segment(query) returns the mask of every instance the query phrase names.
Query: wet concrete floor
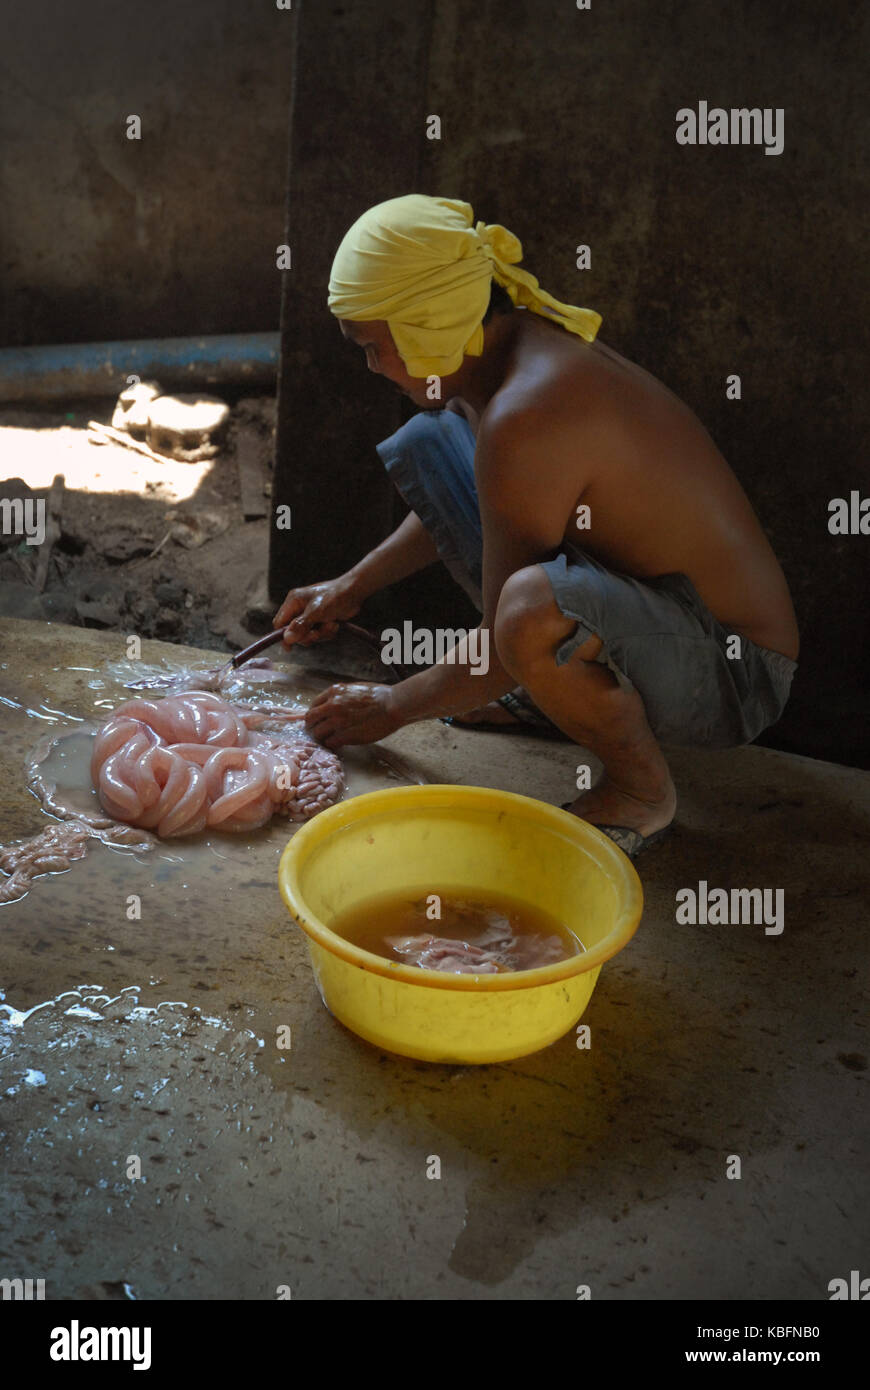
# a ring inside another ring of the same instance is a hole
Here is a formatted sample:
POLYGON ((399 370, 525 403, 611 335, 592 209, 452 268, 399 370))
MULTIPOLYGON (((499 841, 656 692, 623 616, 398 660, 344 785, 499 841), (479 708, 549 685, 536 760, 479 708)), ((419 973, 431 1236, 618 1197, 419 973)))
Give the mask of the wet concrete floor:
MULTIPOLYGON (((216 837, 191 868, 170 844, 138 857, 98 846, 65 874, 37 878, 27 898, 0 908, 0 1277, 45 1278, 47 1298, 273 1299, 283 1285, 297 1298, 574 1298, 583 1284, 595 1299, 827 1299, 829 1281, 866 1262, 868 854, 870 775, 757 747, 718 753, 674 750, 671 759, 681 797, 676 834, 638 863, 647 902, 635 939, 604 968, 586 1014, 592 1047, 578 1050, 573 1034, 532 1058, 483 1068, 433 1066, 381 1053, 348 1032, 321 1005, 304 944, 277 894, 276 861, 292 827, 276 822, 258 837, 216 837), (769 936, 762 925, 697 926, 675 922, 675 893, 702 880, 713 886, 784 889, 784 932, 769 936), (141 919, 127 920, 130 894, 141 899, 141 919), (280 1051, 277 1030, 290 1025, 293 1046, 280 1051)), ((39 736, 96 716, 124 695, 89 684, 126 652, 121 634, 0 619, 0 845, 45 827, 46 817, 24 784, 23 759, 39 736)), ((501 787, 558 803, 570 797, 581 752, 571 744, 459 730, 432 721, 400 731, 385 744, 427 780, 501 787)), ((143 661, 221 661, 217 655, 145 641, 143 661)))

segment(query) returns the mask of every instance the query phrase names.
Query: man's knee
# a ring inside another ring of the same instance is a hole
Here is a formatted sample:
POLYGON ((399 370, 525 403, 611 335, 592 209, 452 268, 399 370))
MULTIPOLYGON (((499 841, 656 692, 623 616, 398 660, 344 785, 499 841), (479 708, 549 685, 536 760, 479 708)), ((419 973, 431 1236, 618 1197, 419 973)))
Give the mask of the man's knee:
POLYGON ((421 411, 416 413, 389 438, 377 446, 377 451, 392 481, 405 499, 409 487, 423 487, 428 494, 448 495, 454 487, 454 478, 464 479, 468 475, 473 476, 474 440, 463 417, 444 411, 421 411), (438 478, 438 483, 433 489, 432 478, 438 478))
MULTIPOLYGON (((541 565, 536 564, 517 571, 507 579, 502 589, 496 613, 494 639, 499 657, 505 667, 513 672, 519 667, 526 667, 545 658, 554 658, 556 649, 576 632, 578 622, 562 613, 554 597, 548 577, 541 565)), ((576 650, 575 655, 585 661, 594 661, 604 646, 598 634, 593 634, 576 650)))
POLYGON ((389 439, 395 450, 411 454, 415 450, 435 444, 436 446, 439 438, 439 425, 434 412, 421 411, 416 413, 397 430, 389 439))
MULTIPOLYGON (((512 672, 555 654, 555 649, 574 634, 577 624, 575 620, 563 614, 556 603, 550 583, 543 568, 536 564, 519 570, 509 577, 502 589, 496 613, 494 638, 498 655, 504 667, 512 672)), ((593 634, 578 650, 583 660, 594 660, 602 648, 601 638, 593 634)))

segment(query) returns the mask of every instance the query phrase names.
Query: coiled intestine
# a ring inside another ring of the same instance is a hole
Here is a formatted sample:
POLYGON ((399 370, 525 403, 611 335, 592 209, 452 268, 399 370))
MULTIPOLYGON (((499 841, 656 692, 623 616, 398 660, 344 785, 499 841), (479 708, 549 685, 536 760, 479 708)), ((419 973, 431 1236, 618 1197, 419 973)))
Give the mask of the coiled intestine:
POLYGON ((265 824, 276 811, 294 820, 306 820, 340 798, 343 788, 342 762, 299 729, 264 732, 265 716, 232 705, 210 692, 190 691, 155 700, 132 700, 119 707, 96 734, 90 772, 102 806, 110 817, 167 838, 191 835, 208 828, 233 831, 253 830, 265 824))

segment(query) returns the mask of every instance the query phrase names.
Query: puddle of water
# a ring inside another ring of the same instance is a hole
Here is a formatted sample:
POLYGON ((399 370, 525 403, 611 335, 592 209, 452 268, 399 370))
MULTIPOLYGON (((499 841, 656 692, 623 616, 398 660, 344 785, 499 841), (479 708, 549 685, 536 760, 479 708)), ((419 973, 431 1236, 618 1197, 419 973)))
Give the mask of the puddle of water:
MULTIPOLYGON (((59 734, 47 756, 39 764, 46 782, 55 783, 57 800, 77 813, 96 817, 105 816, 90 778, 90 763, 95 729, 90 726, 59 734)), ((360 746, 342 749, 340 756, 345 770, 345 790, 342 800, 393 784, 406 784, 420 780, 412 769, 394 755, 372 746, 360 746)), ((259 841, 260 831, 248 836, 230 833, 210 834, 163 841, 165 848, 183 855, 188 847, 198 848, 204 844, 216 846, 216 852, 241 840, 248 846, 259 841)), ((277 825, 284 827, 282 845, 298 825, 276 815, 264 830, 277 825)))
MULTIPOLYGON (((96 965, 111 967, 107 987, 112 978, 169 979, 178 997, 214 988, 220 996, 227 981, 213 976, 225 964, 234 979, 246 974, 250 985, 251 965, 239 969, 239 961, 257 962, 261 974, 280 973, 280 959, 262 968, 263 947, 277 930, 283 942, 298 935, 279 897, 277 879, 279 856, 299 824, 276 815, 262 830, 240 834, 212 831, 180 840, 154 841, 153 848, 132 850, 89 840, 86 855, 64 871, 36 876, 25 896, 0 905, 5 984, 20 1010, 34 1006, 50 986, 62 991, 73 978, 94 978, 96 965)), ((89 767, 94 731, 102 715, 77 700, 77 722, 50 732, 28 719, 29 728, 42 739, 55 739, 39 767, 46 783, 56 785, 55 801, 79 815, 103 815, 90 779, 89 767)), ((403 761, 374 746, 344 749, 345 798, 419 779, 403 761)), ((306 703, 327 683, 308 677, 294 680, 285 696, 287 703, 306 703)), ((105 686, 90 696, 109 700, 112 708, 131 696, 128 688, 116 688, 109 698, 105 686)), ((260 689, 256 699, 273 698, 273 691, 260 689)), ((54 818, 43 814, 43 828, 57 823, 54 818)), ((32 747, 37 740, 31 736, 21 746, 32 747)), ((308 954, 299 942, 300 961, 308 954)))
MULTIPOLYGON (((170 1290, 205 1296, 214 1283, 214 1269, 234 1269, 228 1283, 234 1284, 242 1235, 252 1228, 262 1235, 274 1230, 276 1200, 291 1208, 281 1227, 295 1231, 299 1215, 285 1191, 295 1177, 295 1137, 288 1129, 294 1102, 261 1074, 265 1040, 237 1013, 215 1014, 195 1005, 154 996, 154 991, 131 986, 112 993, 96 984, 78 984, 23 1011, 0 1005, 0 1104, 3 1108, 0 1159, 4 1172, 22 1175, 28 1195, 14 1210, 15 1248, 23 1268, 36 1267, 47 1275, 48 1297, 94 1298, 172 1297, 170 1290)), ((257 1270, 249 1276, 256 1295, 271 1296, 280 1277, 257 1270)))
MULTIPOLYGON (((178 663, 164 661, 155 665, 123 659, 106 663, 88 683, 88 688, 96 692, 120 689, 131 692, 130 698, 149 698, 149 691, 158 695, 196 689, 210 690, 231 701, 263 701, 289 708, 305 708, 313 697, 327 682, 318 683, 292 667, 274 665, 263 657, 263 665, 248 663, 234 671, 230 663, 178 663)), ((102 697, 95 704, 104 707, 105 701, 102 697)))

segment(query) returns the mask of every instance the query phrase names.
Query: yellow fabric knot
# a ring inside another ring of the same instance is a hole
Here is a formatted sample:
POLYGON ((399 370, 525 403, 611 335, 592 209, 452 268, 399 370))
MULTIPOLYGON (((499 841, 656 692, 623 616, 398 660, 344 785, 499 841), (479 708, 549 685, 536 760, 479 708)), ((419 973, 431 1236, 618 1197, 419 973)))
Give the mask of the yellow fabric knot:
POLYGON ((506 289, 514 304, 552 319, 589 342, 595 339, 602 317, 594 311, 564 304, 543 291, 534 276, 517 266, 523 254, 520 240, 504 226, 474 221, 472 206, 464 201, 414 194, 386 201, 368 210, 349 229, 338 248, 330 274, 328 307, 336 317, 356 321, 386 320, 410 377, 448 376, 460 369, 464 356, 481 356, 484 340, 482 321, 488 306, 493 278, 506 289))
POLYGON ((499 224, 487 224, 482 221, 477 221, 475 231, 485 246, 485 253, 490 255, 493 260, 499 260, 507 264, 515 264, 522 260, 522 246, 520 240, 506 228, 499 224))

